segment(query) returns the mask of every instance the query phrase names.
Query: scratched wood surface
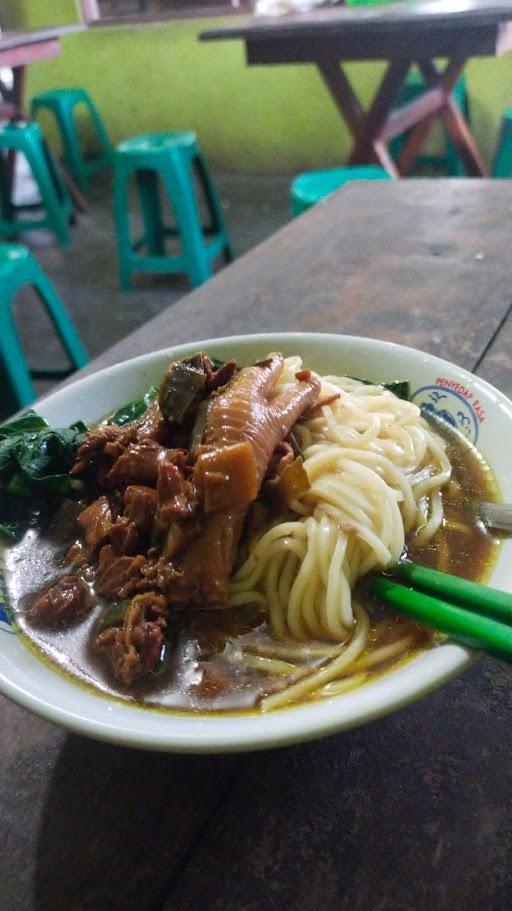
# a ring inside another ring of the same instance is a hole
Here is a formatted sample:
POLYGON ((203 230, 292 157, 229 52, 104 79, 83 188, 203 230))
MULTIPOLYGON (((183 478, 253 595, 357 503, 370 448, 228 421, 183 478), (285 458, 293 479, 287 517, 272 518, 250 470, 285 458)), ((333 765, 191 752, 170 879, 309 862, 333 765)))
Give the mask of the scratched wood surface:
MULTIPOLYGON (((386 719, 321 742, 240 757, 176 757, 126 750, 69 735, 0 698, 0 908, 4 911, 270 911, 292 908, 298 911, 446 911, 509 911, 512 892, 511 729, 510 670, 486 659, 440 691, 386 719)), ((233 333, 282 329, 345 332, 389 339, 430 351, 473 369, 511 394, 510 348, 512 187, 504 181, 392 181, 370 186, 352 185, 298 220, 92 363, 88 371, 167 344, 233 333)))

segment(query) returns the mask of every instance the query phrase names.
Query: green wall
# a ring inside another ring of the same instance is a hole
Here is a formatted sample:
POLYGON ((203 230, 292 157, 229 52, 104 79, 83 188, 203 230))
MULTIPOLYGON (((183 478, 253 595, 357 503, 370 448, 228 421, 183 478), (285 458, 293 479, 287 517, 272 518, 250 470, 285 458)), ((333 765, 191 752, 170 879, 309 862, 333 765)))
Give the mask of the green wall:
MULTIPOLYGON (((132 26, 100 27, 64 39, 62 56, 29 67, 28 96, 57 85, 80 85, 89 90, 101 111, 114 142, 135 132, 190 128, 197 130, 210 161, 219 168, 265 172, 284 172, 340 164, 349 149, 348 135, 314 66, 246 67, 242 42, 200 43, 196 35, 209 25, 220 25, 218 19, 132 26)), ((512 54, 499 59, 472 60, 466 70, 475 136, 488 161, 492 156, 501 111, 512 104, 512 54)), ((72 0, 16 0, 16 15, 4 15, 4 25, 28 27, 76 21, 77 8, 72 0)), ((357 63, 347 67, 364 104, 369 102, 375 89, 382 65, 357 63)))

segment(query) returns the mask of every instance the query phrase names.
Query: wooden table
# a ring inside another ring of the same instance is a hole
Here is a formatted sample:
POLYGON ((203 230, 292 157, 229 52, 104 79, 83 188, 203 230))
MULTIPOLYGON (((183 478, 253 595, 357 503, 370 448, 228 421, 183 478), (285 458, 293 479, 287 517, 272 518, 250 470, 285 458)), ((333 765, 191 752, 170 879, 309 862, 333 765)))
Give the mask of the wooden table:
POLYGON ((0 67, 5 67, 13 70, 13 85, 11 89, 0 81, 0 119, 12 119, 24 116, 24 107, 23 100, 26 65, 56 56, 61 53, 61 37, 83 30, 84 26, 80 25, 71 25, 39 30, 7 31, 0 34, 0 67))
MULTIPOLYGON (((512 890, 511 669, 487 658, 438 692, 387 718, 320 742, 245 756, 185 757, 130 751, 65 733, 0 699, 0 908, 5 911, 328 911, 510 911, 512 890)), ((511 345, 512 341, 510 235, 512 216, 512 186, 509 181, 411 181, 350 185, 300 218, 88 366, 89 372, 127 357, 175 343, 239 332, 283 330, 320 330, 367 335, 415 345, 474 370, 512 395, 511 345)))
POLYGON ((240 39, 246 42, 247 64, 312 63, 316 65, 354 139, 348 164, 364 164, 377 160, 393 177, 409 172, 436 119, 440 118, 463 160, 468 176, 486 176, 486 167, 467 123, 454 101, 451 92, 468 59, 477 56, 499 55, 512 48, 512 0, 408 0, 385 6, 318 9, 308 13, 279 17, 237 19, 232 26, 205 31, 199 36, 204 40, 240 39), (341 64, 350 60, 386 60, 389 64, 368 111, 364 110, 341 64), (394 107, 410 67, 416 62, 428 87, 420 97, 394 111, 394 107), (407 130, 412 130, 396 166, 388 151, 387 142, 407 130), (434 58, 446 58, 444 68, 439 67, 434 58))

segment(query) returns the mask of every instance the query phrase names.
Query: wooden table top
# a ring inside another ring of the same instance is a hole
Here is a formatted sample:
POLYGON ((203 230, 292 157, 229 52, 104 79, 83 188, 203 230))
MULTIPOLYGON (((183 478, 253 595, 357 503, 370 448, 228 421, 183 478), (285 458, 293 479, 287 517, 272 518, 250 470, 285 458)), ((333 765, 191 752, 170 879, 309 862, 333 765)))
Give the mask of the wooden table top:
POLYGON ((81 24, 33 30, 13 31, 5 31, 0 34, 0 66, 11 68, 22 67, 26 65, 58 55, 61 51, 60 38, 85 30, 85 26, 81 24))
POLYGON ((280 62, 278 54, 271 54, 276 45, 287 50, 285 60, 307 61, 316 59, 320 54, 338 54, 345 59, 375 59, 415 55, 451 55, 460 43, 466 56, 499 55, 512 47, 512 0, 403 0, 389 5, 323 7, 307 12, 274 17, 235 17, 230 25, 206 30, 200 34, 201 40, 243 39, 249 48, 259 49, 257 62, 280 62), (268 45, 268 60, 262 60, 260 46, 268 45))
POLYGON ((84 30, 85 26, 81 24, 57 26, 41 29, 9 31, 4 31, 0 33, 0 51, 7 50, 11 50, 22 46, 34 44, 60 38, 84 30))
MULTIPOLYGON (((512 891, 512 798, 510 669, 488 658, 438 692, 389 717, 320 742, 244 756, 193 757, 150 754, 97 743, 64 732, 0 698, 0 843, 2 850, 0 905, 3 911, 295 911, 473 911, 509 911, 512 891)), ((512 216, 512 185, 506 181, 420 180, 348 185, 88 365, 84 373, 165 345, 236 333, 281 330, 331 331, 379 337, 425 349, 475 371, 512 395, 511 345, 512 341, 510 235, 512 216)))
POLYGON ((263 39, 275 34, 297 36, 305 32, 310 35, 335 33, 342 29, 351 35, 362 29, 385 33, 421 28, 425 33, 433 27, 454 28, 462 24, 467 27, 497 26, 501 23, 512 19, 512 0, 405 0, 396 3, 368 6, 353 6, 319 7, 308 12, 268 17, 245 16, 234 19, 232 24, 204 31, 200 36, 205 40, 218 40, 228 38, 263 39))

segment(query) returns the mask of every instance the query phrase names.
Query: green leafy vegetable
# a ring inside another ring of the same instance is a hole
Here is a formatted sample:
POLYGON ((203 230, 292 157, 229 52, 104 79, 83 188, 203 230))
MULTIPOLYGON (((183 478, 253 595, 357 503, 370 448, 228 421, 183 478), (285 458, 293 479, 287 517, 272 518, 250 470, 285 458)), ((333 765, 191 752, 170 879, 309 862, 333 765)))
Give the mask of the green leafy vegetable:
POLYGON ((126 611, 130 603, 127 599, 112 605, 106 608, 101 615, 97 623, 96 630, 98 634, 109 628, 119 626, 123 624, 126 611))
POLYGON ((400 399, 407 401, 410 401, 410 385, 409 381, 403 381, 398 380, 387 383, 382 383, 382 386, 396 395, 400 399))
POLYGON ((43 489, 49 493, 64 495, 72 490, 76 483, 68 474, 74 462, 76 449, 83 439, 86 431, 86 425, 80 422, 67 429, 54 430, 47 427, 43 430, 7 436, 0 442, 0 481, 8 493, 18 496, 31 496, 35 489, 43 489))
MULTIPOLYGON (((208 355, 210 361, 214 369, 217 370, 224 366, 224 365, 229 358, 221 359, 208 355)), ((237 365, 235 369, 237 373, 238 372, 243 369, 243 366, 237 365)))
POLYGON ((76 450, 84 438, 87 428, 83 422, 78 422, 66 429, 51 429, 46 422, 32 410, 11 422, 0 426, 0 535, 10 540, 16 540, 51 498, 73 493, 79 483, 68 475, 74 462, 76 450))
POLYGON ((348 378, 356 380, 366 385, 379 385, 391 392, 399 398, 406 401, 410 401, 410 383, 406 380, 398 380, 382 383, 378 383, 364 378, 351 376, 348 378))
POLYGON ((194 411, 203 396, 206 384, 206 374, 203 362, 204 358, 201 354, 196 356, 172 363, 168 369, 161 384, 159 392, 159 401, 161 412, 168 422, 174 425, 181 425, 194 411))
POLYGON ((0 523, 0 537, 4 537, 13 541, 17 541, 20 535, 20 526, 14 523, 0 523))
POLYGON ((46 421, 34 411, 30 410, 13 421, 4 424, 0 426, 0 440, 27 432, 38 432, 44 429, 48 426, 46 421))
POLYGON ((3 538, 9 543, 14 543, 21 539, 27 528, 36 523, 41 513, 42 506, 39 498, 19 498, 7 493, 5 489, 0 486, 0 542, 3 538))
POLYGON ((152 385, 145 394, 142 399, 135 400, 121 407, 108 419, 108 423, 122 426, 135 420, 142 416, 153 402, 155 401, 158 394, 158 388, 152 385))

